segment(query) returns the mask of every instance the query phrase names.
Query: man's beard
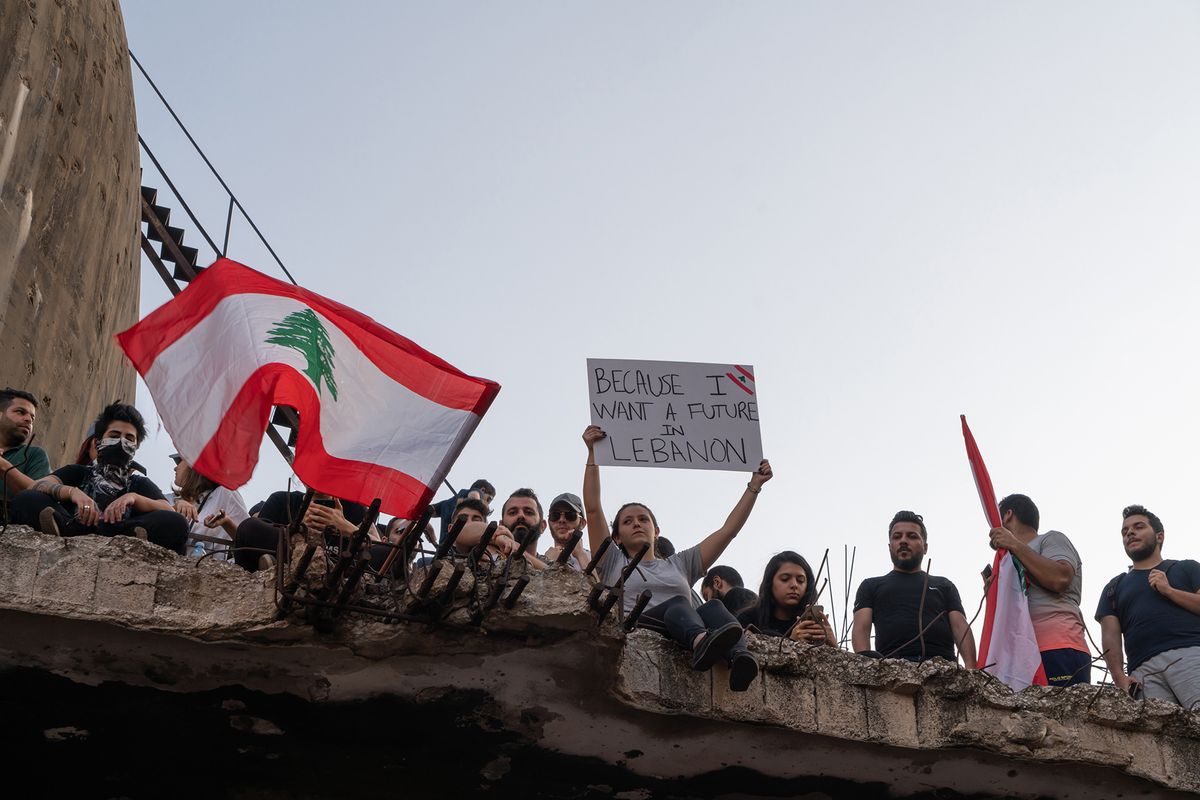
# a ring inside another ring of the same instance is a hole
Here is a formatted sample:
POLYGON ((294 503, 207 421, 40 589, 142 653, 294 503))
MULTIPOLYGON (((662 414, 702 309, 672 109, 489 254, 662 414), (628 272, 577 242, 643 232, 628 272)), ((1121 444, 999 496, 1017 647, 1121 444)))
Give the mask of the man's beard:
POLYGON ((519 545, 523 543, 527 537, 533 537, 526 550, 533 553, 533 547, 540 532, 523 524, 518 524, 511 531, 515 540, 519 545))
POLYGON ((910 571, 919 567, 923 561, 924 553, 909 551, 910 555, 906 557, 902 557, 893 552, 890 556, 894 566, 902 570, 910 571))
POLYGON ((0 445, 5 449, 16 447, 25 443, 29 439, 30 432, 18 426, 14 425, 2 433, 0 433, 0 445))
POLYGON ((1126 550, 1128 556, 1133 562, 1144 560, 1150 557, 1154 552, 1157 546, 1157 542, 1153 540, 1137 550, 1132 551, 1126 550))

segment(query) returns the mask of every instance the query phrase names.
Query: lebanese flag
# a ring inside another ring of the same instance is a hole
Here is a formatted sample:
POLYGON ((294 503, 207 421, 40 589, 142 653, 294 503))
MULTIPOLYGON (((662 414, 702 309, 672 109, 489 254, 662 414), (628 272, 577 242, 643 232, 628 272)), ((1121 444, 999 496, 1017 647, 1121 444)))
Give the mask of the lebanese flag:
POLYGON ((316 491, 368 505, 377 496, 385 513, 411 518, 428 503, 500 389, 497 383, 468 375, 359 312, 304 289, 271 278, 224 257, 205 270, 177 296, 116 338, 149 388, 162 421, 181 455, 199 472, 230 489, 246 484, 253 472, 272 405, 295 407, 300 419, 293 468, 299 479, 316 491))
MULTIPOLYGON (((984 626, 979 645, 978 662, 988 672, 1017 692, 1032 684, 1048 685, 1029 610, 1024 586, 1013 556, 1006 550, 1000 549, 994 554, 993 579, 988 589, 984 626)), ((993 528, 1001 526, 1001 519, 994 490, 984 462, 964 415, 960 415, 968 457, 986 519, 993 528)))

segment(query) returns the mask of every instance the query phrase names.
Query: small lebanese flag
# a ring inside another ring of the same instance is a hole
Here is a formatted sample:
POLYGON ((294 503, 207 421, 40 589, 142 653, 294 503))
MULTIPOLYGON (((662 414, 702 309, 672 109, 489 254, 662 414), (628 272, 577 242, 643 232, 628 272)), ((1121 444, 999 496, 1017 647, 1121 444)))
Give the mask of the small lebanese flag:
MULTIPOLYGON (((993 579, 988 589, 984 626, 979 645, 978 663, 988 672, 1017 692, 1032 684, 1048 685, 1028 607, 1028 600, 1012 554, 1000 548, 994 556, 993 579)), ((992 527, 1000 527, 1001 520, 993 486, 979 450, 964 415, 960 415, 968 457, 986 518, 992 527)))
POLYGON ((317 491, 368 505, 377 496, 384 512, 410 518, 427 504, 499 391, 498 383, 469 376, 368 317, 324 297, 269 277, 224 257, 200 274, 183 292, 116 338, 149 388, 162 421, 182 456, 199 472, 230 489, 244 485, 252 475, 272 404, 292 406, 300 417, 293 469, 300 480, 317 491))

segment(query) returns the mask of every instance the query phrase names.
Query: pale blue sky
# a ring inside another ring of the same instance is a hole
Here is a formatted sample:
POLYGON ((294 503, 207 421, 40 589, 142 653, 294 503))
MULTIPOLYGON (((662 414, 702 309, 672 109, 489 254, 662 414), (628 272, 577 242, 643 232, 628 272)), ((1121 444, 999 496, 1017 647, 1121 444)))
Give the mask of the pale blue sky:
MULTIPOLYGON (((581 486, 587 357, 736 362, 755 365, 765 450, 777 473, 726 559, 755 587, 770 553, 795 548, 816 563, 827 545, 836 551, 840 610, 842 543, 859 547, 855 580, 887 571, 886 523, 900 507, 926 515, 934 570, 958 582, 970 614, 978 600, 978 571, 991 557, 959 430, 958 413, 967 413, 1000 493, 1026 491, 1041 505, 1044 527, 1066 531, 1084 556, 1084 612, 1089 621, 1103 583, 1126 565, 1118 537, 1121 506, 1142 501, 1165 519, 1168 556, 1200 556, 1191 513, 1195 493, 1197 292, 1200 196, 1200 6, 1190 2, 928 3, 160 3, 123 1, 130 44, 303 285, 368 313, 468 372, 495 379, 505 387, 450 477, 457 486, 487 475, 503 493, 528 484, 546 498, 581 486)), ((604 472, 606 507, 641 498, 656 511, 664 534, 685 547, 719 525, 745 485, 741 475, 612 468, 604 472)), ((225 201, 138 76, 138 126, 219 240, 225 201)), ((279 274, 243 226, 235 228, 229 255, 270 274, 279 274)), ((245 495, 252 503, 283 479, 283 462, 268 452, 245 495)), ((167 483, 169 442, 153 442, 152 476, 167 483)), ((143 311, 168 297, 147 268, 143 311)))

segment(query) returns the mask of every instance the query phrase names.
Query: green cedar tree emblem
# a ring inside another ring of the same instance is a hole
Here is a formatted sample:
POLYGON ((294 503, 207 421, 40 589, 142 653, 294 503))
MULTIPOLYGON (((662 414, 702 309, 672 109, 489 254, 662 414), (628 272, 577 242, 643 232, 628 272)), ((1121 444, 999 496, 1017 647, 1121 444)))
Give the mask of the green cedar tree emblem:
POLYGON ((271 336, 266 342, 295 349, 302 353, 308 362, 304 373, 314 382, 320 394, 323 380, 333 399, 337 401, 337 388, 333 375, 333 363, 334 353, 328 333, 315 313, 310 309, 294 312, 288 315, 268 332, 271 336))

